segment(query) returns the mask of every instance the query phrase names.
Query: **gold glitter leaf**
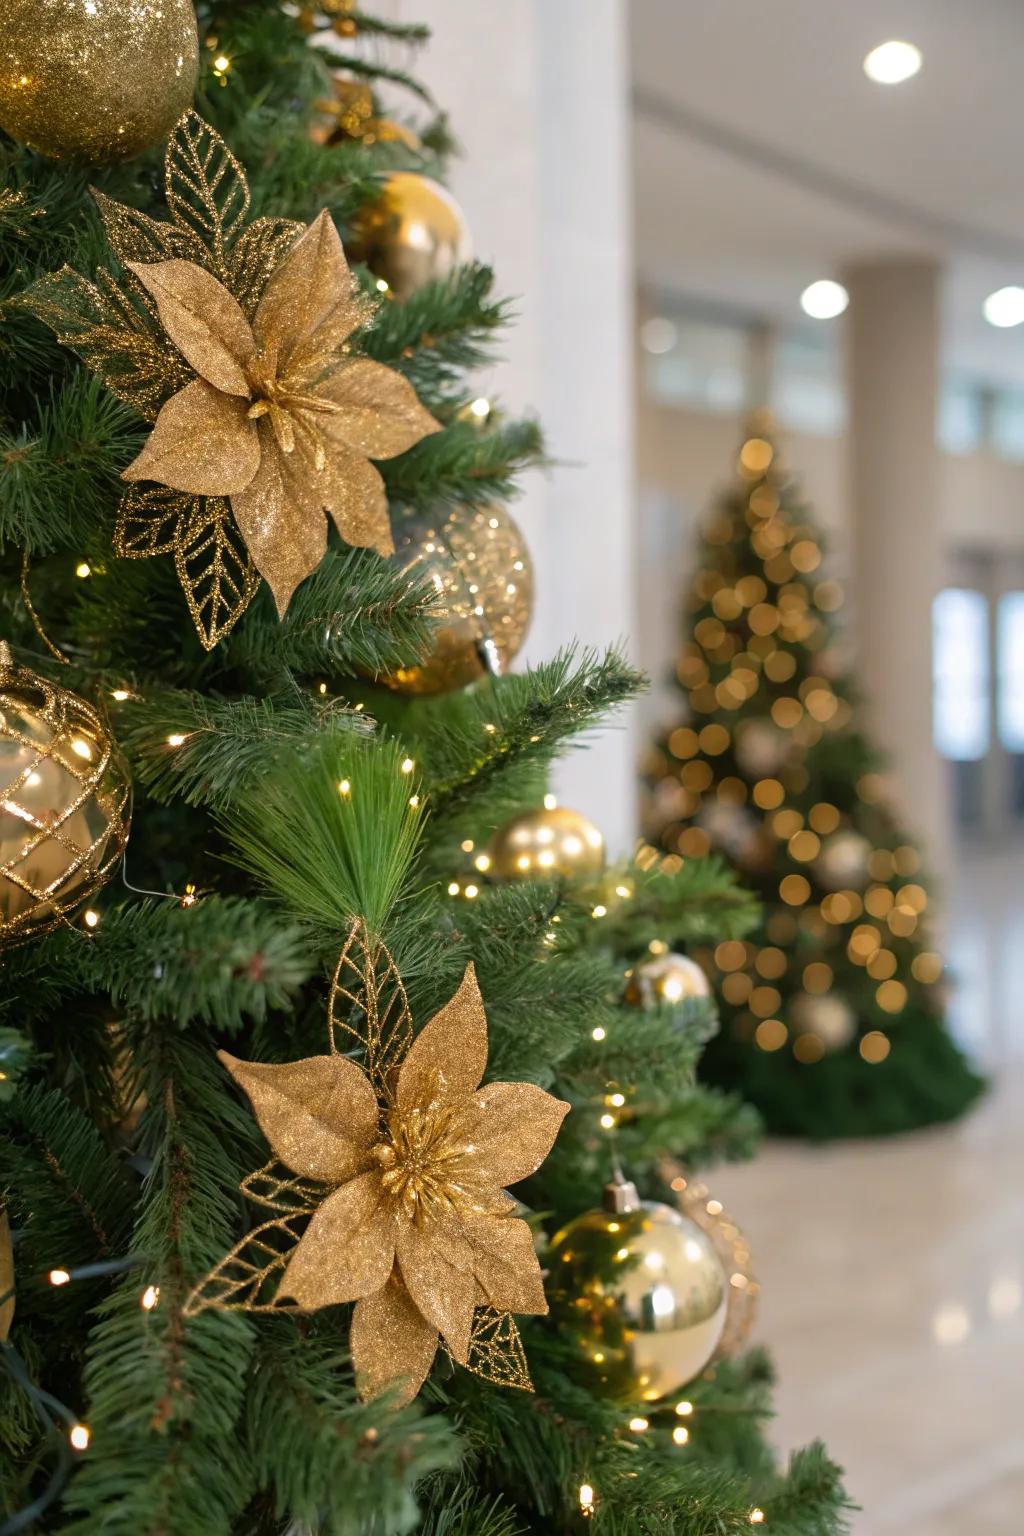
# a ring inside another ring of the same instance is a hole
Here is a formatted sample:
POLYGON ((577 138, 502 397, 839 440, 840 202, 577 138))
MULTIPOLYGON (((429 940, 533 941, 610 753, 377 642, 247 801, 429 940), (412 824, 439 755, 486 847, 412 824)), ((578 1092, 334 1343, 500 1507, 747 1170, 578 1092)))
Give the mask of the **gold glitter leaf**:
POLYGON ((286 1216, 280 1216, 255 1228, 219 1262, 190 1294, 182 1311, 187 1318, 209 1308, 228 1311, 265 1312, 298 1309, 267 1295, 267 1284, 286 1267, 299 1240, 301 1226, 305 1225, 308 1212, 299 1212, 286 1216))
POLYGON ((212 650, 232 628, 248 607, 259 587, 259 576, 248 555, 226 501, 218 497, 202 498, 187 498, 190 511, 181 521, 174 549, 176 571, 200 640, 206 650, 212 650))
POLYGON ((193 111, 189 111, 179 122, 169 140, 165 163, 165 189, 168 206, 178 227, 198 235, 208 251, 210 269, 224 282, 230 277, 229 248, 241 229, 250 201, 249 189, 243 168, 219 134, 193 111))
POLYGON ((311 1213, 324 1200, 325 1188, 321 1183, 296 1176, 272 1158, 268 1163, 242 1180, 240 1188, 243 1195, 255 1203, 281 1214, 311 1213))
POLYGON ((123 558, 138 559, 172 552, 177 546, 183 518, 187 518, 199 499, 160 485, 133 485, 121 499, 113 537, 113 545, 116 553, 123 558))
POLYGON ((277 268, 306 226, 289 219, 264 216, 250 223, 234 242, 228 256, 228 272, 227 285, 250 320, 272 272, 277 268))
POLYGON ((483 1379, 497 1385, 527 1391, 534 1391, 518 1326, 510 1313, 483 1307, 475 1311, 466 1368, 483 1379))
POLYGON ((175 258, 182 258, 202 262, 205 258, 205 247, 192 231, 164 221, 158 221, 138 210, 114 200, 93 187, 91 194, 98 208, 111 249, 124 267, 131 262, 153 263, 175 258))
POLYGON ((136 307, 130 294, 119 287, 111 275, 101 271, 93 283, 67 266, 38 280, 20 301, 53 330, 62 344, 72 347, 116 396, 151 421, 157 415, 161 402, 189 381, 192 372, 178 352, 168 348, 145 310, 136 307))
POLYGON ((12 1241, 7 1211, 0 1208, 0 1344, 8 1338, 13 1319, 15 1307, 15 1298, 13 1294, 15 1279, 12 1241))
POLYGON ((329 995, 328 1023, 332 1053, 338 1051, 337 1035, 346 1035, 363 1049, 366 1073, 380 1100, 385 1103, 391 1103, 394 1078, 412 1040, 412 1021, 405 989, 393 960, 383 945, 372 943, 363 922, 355 920, 337 965, 329 995), (349 1013, 343 1017, 343 1004, 348 1004, 349 1013))

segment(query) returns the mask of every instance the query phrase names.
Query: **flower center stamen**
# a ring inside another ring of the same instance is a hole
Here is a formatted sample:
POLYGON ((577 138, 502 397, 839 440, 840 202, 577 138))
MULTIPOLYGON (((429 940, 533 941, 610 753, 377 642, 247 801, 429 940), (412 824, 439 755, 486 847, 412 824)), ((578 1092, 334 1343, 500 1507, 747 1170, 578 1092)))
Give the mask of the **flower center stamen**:
POLYGON ((408 1218, 419 1221, 430 1214, 462 1207, 470 1198, 457 1177, 458 1166, 467 1151, 456 1118, 449 1109, 436 1105, 391 1115, 388 1127, 388 1139, 374 1146, 370 1154, 382 1169, 381 1182, 384 1189, 399 1200, 408 1218))

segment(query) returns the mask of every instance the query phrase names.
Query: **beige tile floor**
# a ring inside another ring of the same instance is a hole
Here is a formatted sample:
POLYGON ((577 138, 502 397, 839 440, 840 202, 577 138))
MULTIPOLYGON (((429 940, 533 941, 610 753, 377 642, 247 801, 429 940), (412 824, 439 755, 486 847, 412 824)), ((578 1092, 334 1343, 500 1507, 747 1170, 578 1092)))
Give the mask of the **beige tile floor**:
POLYGON ((848 1487, 863 1509, 851 1521, 856 1536, 1021 1536, 1024 1523, 1024 850, 962 863, 952 894, 949 951, 960 975, 955 1028, 992 1074, 993 1088, 977 1112, 958 1126, 891 1141, 855 1143, 820 1149, 773 1143, 750 1165, 717 1171, 709 1181, 747 1231, 757 1260, 763 1300, 757 1334, 773 1351, 780 1377, 774 1438, 783 1452, 820 1435, 847 1470, 848 1487))

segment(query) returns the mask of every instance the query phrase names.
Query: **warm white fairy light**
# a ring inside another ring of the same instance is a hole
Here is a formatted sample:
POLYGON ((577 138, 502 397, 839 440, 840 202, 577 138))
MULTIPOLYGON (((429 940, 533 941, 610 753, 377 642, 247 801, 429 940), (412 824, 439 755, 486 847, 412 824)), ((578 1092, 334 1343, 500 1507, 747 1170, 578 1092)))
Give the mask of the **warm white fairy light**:
POLYGON ((592 1031, 592 1038, 598 1042, 603 1041, 606 1037, 606 1030, 601 1026, 597 1026, 592 1031))
POLYGON ((649 1421, 645 1418, 641 1416, 633 1417, 629 1422, 629 1429, 636 1433, 644 1433, 649 1427, 649 1421))
POLYGON ((389 285, 386 279, 382 278, 378 278, 376 282, 377 291, 381 293, 385 293, 389 291, 389 285))
POLYGON ((83 921, 88 928, 94 929, 100 924, 100 913, 95 910, 90 908, 85 911, 83 915, 83 921))
POLYGON ((112 696, 115 701, 119 702, 123 702, 129 699, 131 695, 127 689, 119 688, 112 691, 112 696))
POLYGON ((610 1130, 614 1128, 616 1123, 615 1116, 607 1112, 601 1115, 599 1123, 603 1129, 610 1130))
POLYGON ((486 872, 490 867, 492 862, 490 856, 485 853, 481 853, 473 860, 475 868, 482 873, 486 872))
POLYGON ((76 566, 76 575, 83 579, 88 578, 91 574, 91 568, 87 561, 81 561, 76 566))
POLYGON ((625 1096, 620 1092, 615 1092, 609 1096, 608 1102, 614 1107, 622 1107, 625 1103, 625 1096))
POLYGON ((478 887, 474 884, 468 884, 465 888, 465 896, 471 900, 476 898, 479 893, 478 887))
POLYGON ((589 1516, 593 1511, 595 1500, 595 1494, 593 1486, 585 1482, 579 1486, 578 1497, 581 1511, 585 1516, 589 1516))
POLYGON ((763 1510, 758 1507, 754 1507, 751 1511, 749 1517, 750 1524, 761 1524, 765 1522, 765 1515, 763 1510))
POLYGON ((419 806, 420 798, 418 794, 414 794, 409 798, 409 802, 410 807, 415 808, 419 806))
POLYGON ((690 1437, 690 1433, 687 1427, 683 1425, 678 1425, 673 1429, 672 1436, 673 1442, 678 1446, 686 1445, 690 1437))
POLYGON ((145 1311, 151 1311, 156 1307, 159 1301, 160 1293, 160 1289, 157 1285, 149 1284, 141 1294, 139 1305, 145 1311))
POLYGON ((687 1417, 693 1414, 694 1408, 693 1403, 688 1400, 682 1400, 675 1405, 675 1413, 681 1417, 687 1417))
POLYGON ((186 735, 179 733, 171 733, 167 738, 167 744, 172 747, 180 747, 186 739, 186 735))
POLYGON ((602 904, 596 904, 592 910, 592 917, 596 919, 604 917, 607 913, 607 908, 602 904))
POLYGON ((447 887, 449 895, 456 896, 460 894, 461 887, 458 881, 451 881, 447 887))
POLYGON ((552 793, 546 793, 543 798, 543 805, 546 810, 553 810, 557 808, 557 797, 552 793))
POLYGON ((77 1422, 71 1429, 69 1435, 70 1444, 76 1451, 83 1452, 88 1448, 92 1434, 87 1426, 77 1422))
POLYGON ((351 791, 351 781, 346 778, 339 781, 338 787, 339 794, 343 797, 347 797, 351 791))
POLYGON ((56 1268, 49 1272, 48 1279, 50 1284, 58 1287, 69 1283, 71 1279, 71 1275, 66 1269, 60 1268, 56 1268))
POLYGON ((400 766, 403 774, 410 774, 413 770, 415 766, 414 760, 410 757, 405 757, 400 766))

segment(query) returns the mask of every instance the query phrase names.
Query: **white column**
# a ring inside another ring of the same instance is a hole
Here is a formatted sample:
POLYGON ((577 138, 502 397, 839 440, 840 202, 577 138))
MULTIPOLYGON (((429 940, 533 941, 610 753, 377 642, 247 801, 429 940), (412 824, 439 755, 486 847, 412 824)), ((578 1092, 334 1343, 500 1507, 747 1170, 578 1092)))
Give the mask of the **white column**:
MULTIPOLYGON (((536 565, 537 610, 525 660, 543 660, 573 638, 600 647, 628 638, 633 622, 634 575, 631 206, 628 185, 629 130, 628 49, 624 0, 397 0, 401 17, 426 21, 434 36, 414 66, 449 114, 465 156, 452 165, 450 184, 467 215, 478 257, 495 265, 498 292, 515 297, 517 319, 502 341, 502 359, 482 385, 510 410, 538 415, 557 466, 547 475, 532 474, 514 514, 524 528, 536 565)), ((629 720, 595 736, 589 752, 571 752, 557 767, 554 786, 561 800, 595 819, 615 853, 630 850, 635 834, 635 743, 629 720)))
POLYGON ((924 837, 931 866, 941 871, 951 835, 947 775, 932 745, 931 606, 941 580, 942 535, 938 492, 939 461, 935 438, 940 322, 940 271, 932 259, 896 258, 851 266, 845 278, 850 294, 847 337, 850 422, 848 441, 854 594, 860 680, 866 693, 869 728, 892 761, 897 793, 909 826, 924 837))

